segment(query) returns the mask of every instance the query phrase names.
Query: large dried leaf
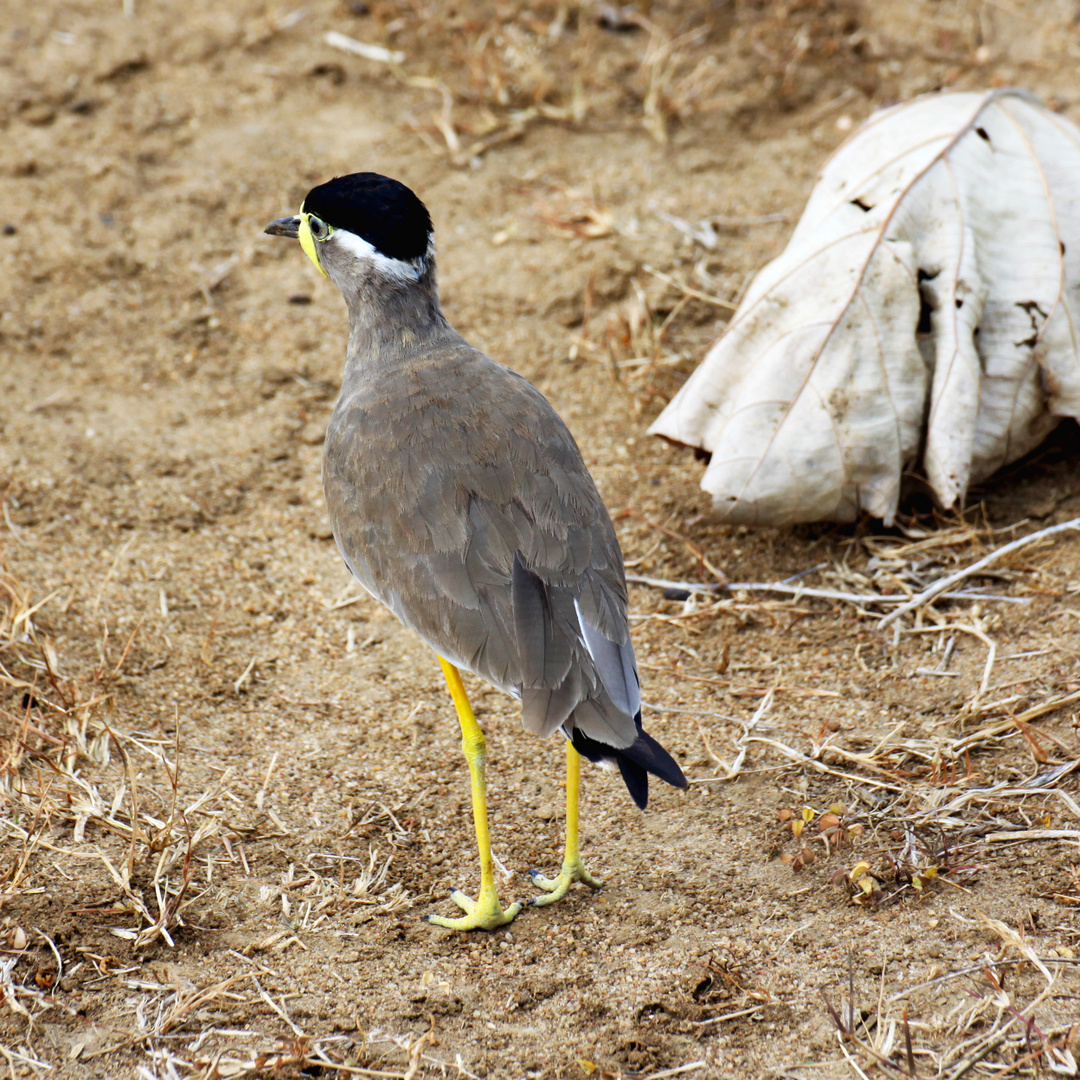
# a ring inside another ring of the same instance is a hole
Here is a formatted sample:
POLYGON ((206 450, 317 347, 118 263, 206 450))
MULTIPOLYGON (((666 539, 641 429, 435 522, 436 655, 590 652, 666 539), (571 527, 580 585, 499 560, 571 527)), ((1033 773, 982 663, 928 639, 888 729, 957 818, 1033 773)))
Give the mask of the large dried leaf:
POLYGON ((827 164, 785 251, 758 273, 726 332, 649 430, 712 453, 702 483, 725 520, 763 524, 853 519, 862 509, 891 523, 898 504, 903 473, 913 468, 925 475, 942 507, 961 503, 969 486, 1035 447, 1062 417, 1080 415, 1080 130, 1021 91, 937 93, 875 114, 827 164))

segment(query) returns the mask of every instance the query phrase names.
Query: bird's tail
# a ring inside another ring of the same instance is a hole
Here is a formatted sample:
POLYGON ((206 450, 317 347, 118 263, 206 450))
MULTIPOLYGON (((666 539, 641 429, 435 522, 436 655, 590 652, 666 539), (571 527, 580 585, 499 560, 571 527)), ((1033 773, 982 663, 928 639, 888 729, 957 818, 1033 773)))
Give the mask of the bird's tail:
POLYGON ((617 766, 631 796, 639 808, 645 810, 648 800, 648 777, 650 773, 674 787, 687 788, 687 781, 679 765, 656 739, 643 730, 640 712, 634 717, 638 736, 628 748, 614 748, 595 740, 572 726, 572 721, 567 723, 563 729, 570 739, 576 751, 590 761, 611 763, 617 766))

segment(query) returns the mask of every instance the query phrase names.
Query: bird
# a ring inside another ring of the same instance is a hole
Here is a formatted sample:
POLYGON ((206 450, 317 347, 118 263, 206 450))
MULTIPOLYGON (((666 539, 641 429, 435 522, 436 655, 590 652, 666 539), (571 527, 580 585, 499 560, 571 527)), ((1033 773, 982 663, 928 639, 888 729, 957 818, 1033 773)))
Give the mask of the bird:
POLYGON ((524 377, 470 345, 447 321, 438 299, 433 222, 423 201, 404 183, 377 173, 361 172, 334 178, 309 190, 297 214, 272 221, 264 232, 297 240, 318 271, 338 286, 348 311, 349 337, 340 392, 326 430, 323 464, 325 504, 339 554, 360 584, 436 652, 456 711, 470 776, 481 885, 476 900, 456 888, 449 897, 464 913, 458 917, 426 915, 428 923, 457 930, 493 930, 512 921, 524 907, 520 901, 502 907, 495 884, 486 799, 486 738, 474 715, 460 674, 463 668, 520 699, 523 727, 541 737, 560 731, 566 740, 566 838, 563 866, 554 878, 532 870, 537 907, 562 899, 576 881, 595 889, 603 883, 585 868, 578 843, 581 758, 617 767, 635 804, 646 808, 650 773, 679 789, 688 784, 676 760, 642 727, 640 687, 629 627, 625 570, 613 524, 572 434, 547 399, 524 377))

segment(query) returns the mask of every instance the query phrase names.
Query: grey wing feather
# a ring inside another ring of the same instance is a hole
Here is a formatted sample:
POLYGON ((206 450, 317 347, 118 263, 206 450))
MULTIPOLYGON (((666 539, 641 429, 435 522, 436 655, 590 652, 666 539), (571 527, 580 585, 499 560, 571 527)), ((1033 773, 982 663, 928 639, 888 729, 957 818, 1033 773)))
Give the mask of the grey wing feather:
POLYGON ((579 603, 575 601, 580 627, 587 647, 605 689, 618 709, 631 716, 635 716, 640 708, 640 689, 633 649, 629 640, 621 643, 610 639, 584 617, 579 603))

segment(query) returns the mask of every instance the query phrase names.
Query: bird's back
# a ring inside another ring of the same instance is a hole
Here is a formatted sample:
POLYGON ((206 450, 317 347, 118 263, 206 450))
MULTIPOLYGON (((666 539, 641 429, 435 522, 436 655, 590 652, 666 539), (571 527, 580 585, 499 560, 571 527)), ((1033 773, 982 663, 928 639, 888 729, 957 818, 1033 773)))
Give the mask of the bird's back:
POLYGON ((396 355, 352 356, 327 434, 324 480, 329 514, 338 545, 357 579, 443 656, 522 698, 524 725, 543 735, 562 725, 611 747, 628 747, 638 735, 638 684, 626 613, 626 591, 621 554, 611 521, 572 435, 544 397, 524 379, 472 348, 448 327, 420 353, 403 345, 396 355))

